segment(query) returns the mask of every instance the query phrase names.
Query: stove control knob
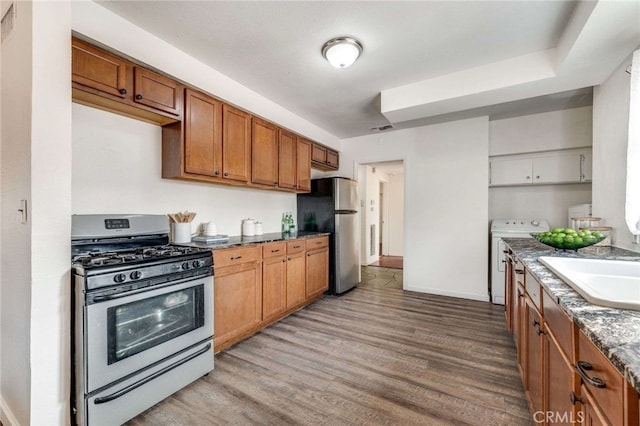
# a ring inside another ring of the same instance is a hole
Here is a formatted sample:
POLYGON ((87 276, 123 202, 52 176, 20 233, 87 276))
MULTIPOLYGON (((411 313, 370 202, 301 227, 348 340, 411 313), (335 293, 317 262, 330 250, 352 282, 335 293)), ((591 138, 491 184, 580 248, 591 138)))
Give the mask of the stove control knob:
POLYGON ((186 262, 182 263, 182 268, 183 270, 187 270, 191 267, 190 266, 189 262, 186 262))
POLYGON ((136 280, 141 278, 142 274, 140 271, 134 271, 130 273, 130 278, 136 280))
POLYGON ((531 225, 535 227, 538 227, 540 224, 540 222, 536 220, 532 220, 534 221, 531 221, 531 225))
POLYGON ((122 273, 118 273, 120 274, 116 274, 113 279, 116 283, 121 283, 125 281, 126 279, 126 275, 122 273))
POLYGON ((192 264, 194 268, 202 267, 204 265, 204 261, 202 260, 194 260, 192 264))

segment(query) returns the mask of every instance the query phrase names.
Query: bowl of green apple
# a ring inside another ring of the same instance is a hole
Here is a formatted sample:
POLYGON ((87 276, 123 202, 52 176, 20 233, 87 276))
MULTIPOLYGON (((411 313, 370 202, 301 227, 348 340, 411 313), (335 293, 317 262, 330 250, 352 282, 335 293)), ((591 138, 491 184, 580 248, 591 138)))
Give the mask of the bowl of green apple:
POLYGON ((587 229, 576 230, 571 228, 563 228, 559 227, 552 230, 535 234, 531 234, 536 240, 555 249, 576 250, 596 244, 606 238, 606 236, 600 232, 587 229))

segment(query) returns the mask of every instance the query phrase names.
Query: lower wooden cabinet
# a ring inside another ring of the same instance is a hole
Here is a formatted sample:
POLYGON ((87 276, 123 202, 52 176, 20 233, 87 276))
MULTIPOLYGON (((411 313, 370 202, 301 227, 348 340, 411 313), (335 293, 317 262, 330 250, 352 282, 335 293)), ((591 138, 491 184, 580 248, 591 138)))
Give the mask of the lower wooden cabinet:
POLYGON ((300 240, 295 240, 287 243, 287 256, 286 279, 286 308, 289 309, 300 306, 306 301, 306 253, 304 241, 300 240))
POLYGON ((525 303, 524 315, 526 328, 523 335, 524 341, 524 384, 527 397, 532 412, 542 411, 543 407, 543 392, 542 373, 543 349, 541 333, 542 319, 539 313, 531 300, 527 295, 525 303))
POLYGON ((286 280, 287 276, 286 251, 286 242, 275 242, 273 243, 263 244, 262 285, 263 300, 262 309, 262 319, 266 321, 281 314, 286 308, 286 280))
POLYGON ((321 297, 328 287, 328 236, 282 241, 255 245, 214 250, 214 333, 215 351, 218 352, 321 297))
MULTIPOLYGON (((262 266, 260 261, 250 261, 229 266, 215 267, 217 251, 214 251, 214 339, 216 348, 224 346, 229 342, 238 340, 259 325, 262 320, 262 266)), ((227 249, 241 254, 235 254, 231 257, 241 256, 242 261, 243 251, 239 249, 227 249)), ((227 250, 219 250, 224 253, 227 250)))
POLYGON ((554 298, 549 295, 530 271, 525 270, 518 258, 513 256, 513 266, 506 271, 512 276, 506 282, 511 285, 511 297, 506 298, 507 319, 511 321, 510 330, 514 335, 518 356, 518 362, 526 395, 535 424, 548 425, 610 425, 637 426, 640 421, 639 395, 631 385, 560 307, 554 298))
POLYGON ((306 267, 306 297, 309 298, 322 294, 328 290, 329 279, 328 272, 329 257, 328 244, 328 237, 311 238, 306 241, 307 250, 306 267))

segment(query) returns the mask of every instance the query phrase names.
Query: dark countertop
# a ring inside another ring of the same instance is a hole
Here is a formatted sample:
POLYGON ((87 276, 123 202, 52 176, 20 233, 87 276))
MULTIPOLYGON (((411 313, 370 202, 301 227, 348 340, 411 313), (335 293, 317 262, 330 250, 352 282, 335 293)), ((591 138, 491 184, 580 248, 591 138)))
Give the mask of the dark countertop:
POLYGON ((328 232, 301 231, 292 234, 274 233, 269 233, 253 236, 230 236, 227 242, 213 243, 193 242, 179 245, 212 249, 221 249, 261 243, 265 243, 298 239, 303 239, 327 235, 331 234, 328 232))
POLYGON ((516 254, 547 291, 585 334, 601 351, 638 392, 640 392, 640 311, 610 308, 593 304, 587 301, 536 259, 541 256, 571 257, 635 261, 640 261, 640 253, 615 247, 601 246, 593 246, 581 249, 577 252, 556 250, 533 239, 519 238, 504 238, 505 242, 516 254))

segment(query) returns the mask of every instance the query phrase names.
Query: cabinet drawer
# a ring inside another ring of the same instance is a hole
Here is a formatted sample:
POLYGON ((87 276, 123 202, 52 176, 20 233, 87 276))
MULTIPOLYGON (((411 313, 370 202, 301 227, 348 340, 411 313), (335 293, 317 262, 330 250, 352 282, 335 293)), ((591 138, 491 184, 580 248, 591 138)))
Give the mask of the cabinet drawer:
POLYGON ((322 237, 318 237, 310 238, 306 240, 306 251, 329 246, 328 245, 328 236, 324 236, 322 237))
POLYGON ((284 242, 274 242, 270 243, 262 244, 262 257, 265 258, 280 257, 285 255, 286 253, 287 244, 284 242))
POLYGON ((543 290, 542 292, 543 298, 543 316, 548 329, 552 332, 558 342, 561 349, 567 357, 568 359, 573 361, 572 341, 573 329, 573 323, 571 320, 558 304, 551 298, 547 292, 543 290))
POLYGON ((216 268, 261 260, 261 246, 259 245, 233 248, 213 250, 214 268, 216 268))
POLYGON ((306 248, 305 241, 300 239, 296 240, 290 241, 287 242, 287 254, 292 254, 304 251, 306 248))
POLYGON ((617 425, 622 425, 624 420, 624 380, 622 376, 609 361, 586 336, 581 330, 578 334, 578 360, 576 364, 576 368, 581 376, 585 376, 582 380, 583 384, 593 396, 598 406, 612 424, 617 425), (594 384, 590 382, 589 378, 601 380, 604 387, 598 387, 594 384), (584 363, 589 363, 586 367, 591 369, 586 369, 584 363), (579 370, 582 364, 582 374, 579 370))
POLYGON ((541 301, 541 287, 539 283, 531 274, 527 269, 525 272, 525 287, 528 294, 534 304, 539 311, 541 311, 542 302, 541 301))

